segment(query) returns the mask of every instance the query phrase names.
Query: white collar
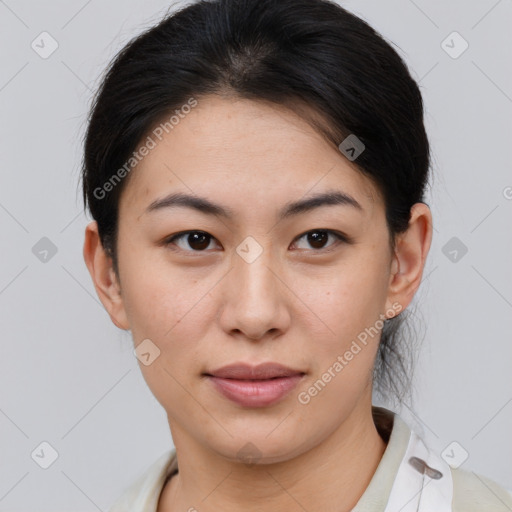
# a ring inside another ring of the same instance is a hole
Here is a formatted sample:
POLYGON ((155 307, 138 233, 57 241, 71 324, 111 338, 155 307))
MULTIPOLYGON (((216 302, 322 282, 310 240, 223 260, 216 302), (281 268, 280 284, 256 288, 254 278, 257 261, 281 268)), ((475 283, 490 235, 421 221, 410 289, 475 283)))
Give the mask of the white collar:
POLYGON ((426 446, 421 439, 397 413, 381 407, 372 406, 372 415, 378 431, 388 445, 371 480, 352 512, 451 512, 453 489, 452 475, 450 466, 426 446))
POLYGON ((401 462, 384 512, 452 512, 453 484, 450 466, 440 457, 427 447, 414 431, 411 431, 410 437, 406 452, 401 462))

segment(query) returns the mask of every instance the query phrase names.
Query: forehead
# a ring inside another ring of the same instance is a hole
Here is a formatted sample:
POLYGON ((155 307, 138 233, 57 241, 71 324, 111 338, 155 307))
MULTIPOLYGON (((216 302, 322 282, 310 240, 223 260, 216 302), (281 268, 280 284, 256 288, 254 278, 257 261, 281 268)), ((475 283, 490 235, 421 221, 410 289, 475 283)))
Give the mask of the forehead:
POLYGON ((199 100, 197 106, 184 115, 175 118, 173 125, 156 125, 149 134, 151 148, 133 169, 121 199, 120 210, 129 206, 140 215, 150 203, 172 191, 178 190, 194 195, 215 197, 217 203, 232 204, 235 200, 241 208, 250 206, 250 200, 278 208, 277 202, 282 203, 325 190, 339 190, 356 198, 363 207, 365 215, 371 215, 377 202, 382 202, 379 192, 373 182, 367 177, 335 147, 327 141, 302 118, 288 109, 258 101, 208 96, 199 100))

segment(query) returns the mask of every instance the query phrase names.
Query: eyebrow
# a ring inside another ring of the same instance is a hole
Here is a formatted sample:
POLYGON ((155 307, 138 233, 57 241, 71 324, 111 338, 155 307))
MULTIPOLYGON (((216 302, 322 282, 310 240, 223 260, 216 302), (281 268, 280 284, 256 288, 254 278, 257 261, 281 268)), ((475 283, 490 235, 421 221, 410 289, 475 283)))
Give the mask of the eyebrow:
MULTIPOLYGON (((182 207, 193 209, 207 215, 232 219, 235 215, 233 210, 224 206, 214 203, 207 199, 202 197, 180 193, 175 193, 154 201, 146 208, 144 213, 148 213, 164 209, 182 207)), ((308 212, 319 207, 340 205, 353 207, 361 212, 365 211, 360 203, 349 194, 339 191, 335 190, 317 194, 313 196, 293 202, 288 203, 282 208, 278 214, 280 220, 308 212)))

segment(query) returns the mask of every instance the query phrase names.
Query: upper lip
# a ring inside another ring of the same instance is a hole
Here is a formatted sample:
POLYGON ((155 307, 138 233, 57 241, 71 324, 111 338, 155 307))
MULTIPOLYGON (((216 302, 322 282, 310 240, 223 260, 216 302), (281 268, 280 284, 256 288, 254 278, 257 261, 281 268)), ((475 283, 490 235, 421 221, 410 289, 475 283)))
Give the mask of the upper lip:
POLYGON ((305 373, 302 371, 290 368, 278 363, 270 362, 257 365, 253 365, 245 363, 238 363, 227 365, 207 373, 206 375, 222 378, 246 380, 261 380, 282 377, 287 377, 295 375, 301 375, 305 373))

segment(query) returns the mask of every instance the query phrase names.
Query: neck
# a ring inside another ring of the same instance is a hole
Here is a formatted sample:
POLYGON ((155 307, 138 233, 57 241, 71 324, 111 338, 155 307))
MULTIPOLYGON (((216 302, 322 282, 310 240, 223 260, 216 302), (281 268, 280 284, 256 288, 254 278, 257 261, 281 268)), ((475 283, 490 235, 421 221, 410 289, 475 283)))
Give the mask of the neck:
POLYGON ((313 448, 290 460, 274 464, 255 464, 251 466, 230 461, 200 446, 175 424, 171 427, 179 462, 179 473, 169 480, 160 497, 158 512, 174 512, 180 510, 207 512, 221 510, 227 512, 243 510, 254 512, 261 510, 261 504, 265 503, 265 510, 269 512, 287 510, 293 511, 320 510, 327 512, 348 512, 355 506, 367 487, 381 459, 386 447, 375 426, 370 407, 366 406, 364 414, 356 410, 327 438, 313 448), (180 459, 180 453, 187 454, 180 459))

